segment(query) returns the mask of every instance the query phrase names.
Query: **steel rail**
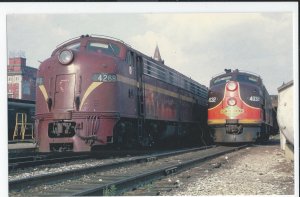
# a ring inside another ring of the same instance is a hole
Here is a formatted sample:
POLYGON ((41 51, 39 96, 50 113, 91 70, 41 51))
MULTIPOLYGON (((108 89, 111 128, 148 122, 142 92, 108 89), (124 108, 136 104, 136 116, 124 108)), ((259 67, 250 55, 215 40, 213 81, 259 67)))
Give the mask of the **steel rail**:
POLYGON ((197 151, 211 148, 216 146, 204 146, 206 147, 195 148, 169 152, 156 154, 153 154, 145 156, 139 156, 133 159, 105 164, 100 164, 95 166, 76 169, 66 171, 47 174, 44 174, 36 176, 18 179, 12 180, 9 181, 9 190, 24 188, 28 186, 32 186, 41 184, 58 182, 56 181, 61 180, 63 180, 75 178, 79 176, 84 175, 91 173, 96 172, 113 169, 119 167, 121 167, 135 163, 143 162, 147 162, 159 159, 160 158, 168 157, 176 155, 183 154, 188 152, 197 151))
POLYGON ((174 173, 177 173, 191 167, 195 166, 195 165, 210 159, 229 153, 240 149, 246 147, 246 145, 238 147, 227 147, 226 150, 222 150, 213 154, 186 161, 180 164, 165 166, 161 168, 150 171, 130 177, 126 178, 122 178, 107 184, 102 185, 87 189, 78 192, 70 193, 67 195, 78 196, 93 196, 97 195, 97 196, 101 195, 101 196, 105 195, 106 190, 113 187, 119 189, 112 195, 118 195, 125 191, 134 188, 141 186, 145 184, 174 173))
POLYGON ((46 155, 34 155, 36 156, 17 157, 13 158, 9 158, 9 171, 21 168, 32 167, 40 165, 57 163, 62 162, 66 162, 83 159, 86 159, 90 157, 90 155, 78 155, 70 156, 50 157, 46 155))

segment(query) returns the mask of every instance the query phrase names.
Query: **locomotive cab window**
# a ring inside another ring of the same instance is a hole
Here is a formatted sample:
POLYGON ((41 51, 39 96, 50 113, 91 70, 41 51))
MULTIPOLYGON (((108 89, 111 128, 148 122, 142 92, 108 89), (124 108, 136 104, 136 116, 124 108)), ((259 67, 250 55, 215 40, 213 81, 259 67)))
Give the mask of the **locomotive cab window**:
POLYGON ((89 42, 87 46, 87 51, 89 51, 99 53, 103 53, 107 55, 115 56, 119 56, 120 50, 120 49, 117 45, 110 43, 105 43, 93 42, 89 42))
POLYGON ((237 81, 242 82, 252 83, 257 84, 259 80, 258 79, 258 78, 254 76, 244 75, 238 75, 237 77, 237 81))
POLYGON ((69 45, 63 47, 58 50, 56 49, 53 54, 57 55, 61 54, 59 53, 65 49, 71 50, 74 51, 79 51, 80 49, 80 44, 78 41, 77 43, 73 43, 69 45))
POLYGON ((74 43, 76 44, 72 44, 70 45, 65 47, 65 48, 70 50, 79 51, 80 47, 80 43, 74 43))
POLYGON ((213 81, 214 86, 215 85, 225 83, 231 80, 232 78, 232 76, 222 76, 224 77, 219 77, 213 81))

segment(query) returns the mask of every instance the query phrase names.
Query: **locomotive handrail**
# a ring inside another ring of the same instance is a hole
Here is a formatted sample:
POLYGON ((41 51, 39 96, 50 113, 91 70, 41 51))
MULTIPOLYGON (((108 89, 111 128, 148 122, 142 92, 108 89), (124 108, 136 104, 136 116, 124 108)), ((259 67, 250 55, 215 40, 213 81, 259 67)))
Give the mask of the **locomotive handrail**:
POLYGON ((25 136, 31 136, 31 139, 35 139, 33 137, 34 132, 33 129, 34 127, 32 123, 28 123, 27 120, 27 114, 25 113, 21 113, 17 112, 15 122, 16 120, 15 128, 13 134, 13 139, 14 141, 16 136, 17 137, 21 136, 21 140, 24 140, 25 138, 25 136), (28 126, 31 126, 31 134, 29 134, 25 135, 25 133, 28 129, 28 126))

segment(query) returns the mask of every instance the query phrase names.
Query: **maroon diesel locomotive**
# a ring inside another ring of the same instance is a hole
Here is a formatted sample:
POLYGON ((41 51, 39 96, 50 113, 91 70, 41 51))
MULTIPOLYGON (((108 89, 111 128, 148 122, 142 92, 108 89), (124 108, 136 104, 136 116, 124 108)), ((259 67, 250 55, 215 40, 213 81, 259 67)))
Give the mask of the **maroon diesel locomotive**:
POLYGON ((231 69, 225 69, 225 73, 219 75, 213 78, 210 82, 208 112, 208 124, 212 129, 215 142, 223 143, 250 142, 254 142, 257 140, 268 140, 270 135, 277 133, 277 127, 275 111, 272 106, 272 101, 270 96, 263 83, 261 78, 255 74, 252 74, 248 72, 239 71, 238 69, 231 71, 231 69))
POLYGON ((153 59, 132 48, 120 40, 105 36, 87 35, 67 41, 56 48, 48 59, 41 63, 38 73, 37 84, 36 117, 36 138, 41 152, 62 151, 91 151, 95 147, 111 146, 128 147, 142 146, 147 147, 161 143, 182 142, 186 140, 202 141, 208 134, 198 127, 202 125, 207 125, 207 102, 208 88, 185 76, 173 69, 166 66, 160 58, 153 59))

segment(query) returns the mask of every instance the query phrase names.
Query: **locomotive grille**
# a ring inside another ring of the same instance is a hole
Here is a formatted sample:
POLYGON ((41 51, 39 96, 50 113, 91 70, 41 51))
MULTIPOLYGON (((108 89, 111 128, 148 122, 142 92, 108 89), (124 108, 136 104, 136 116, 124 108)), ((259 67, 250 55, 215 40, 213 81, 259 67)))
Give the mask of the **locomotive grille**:
POLYGON ((75 134, 75 130, 76 122, 51 122, 53 123, 49 123, 48 128, 48 136, 51 138, 56 138, 73 137, 75 134))
POLYGON ((226 124, 238 124, 238 119, 226 119, 226 124))

